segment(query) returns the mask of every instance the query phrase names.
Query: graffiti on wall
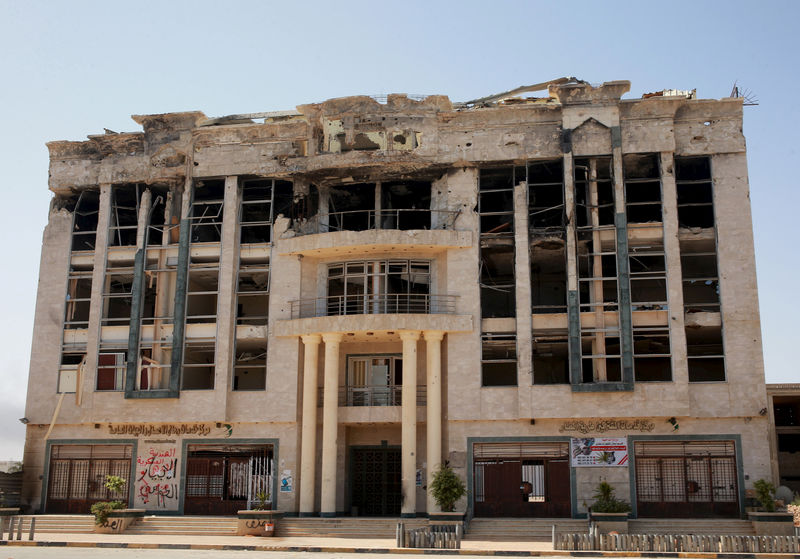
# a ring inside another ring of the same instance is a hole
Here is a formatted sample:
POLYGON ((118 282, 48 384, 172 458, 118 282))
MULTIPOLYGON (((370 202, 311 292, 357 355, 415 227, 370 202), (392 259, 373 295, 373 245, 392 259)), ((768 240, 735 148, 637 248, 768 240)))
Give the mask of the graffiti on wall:
POLYGON ((138 508, 165 510, 177 510, 179 506, 178 491, 178 456, 177 447, 173 444, 154 444, 145 446, 138 452, 136 467, 134 506, 138 508))

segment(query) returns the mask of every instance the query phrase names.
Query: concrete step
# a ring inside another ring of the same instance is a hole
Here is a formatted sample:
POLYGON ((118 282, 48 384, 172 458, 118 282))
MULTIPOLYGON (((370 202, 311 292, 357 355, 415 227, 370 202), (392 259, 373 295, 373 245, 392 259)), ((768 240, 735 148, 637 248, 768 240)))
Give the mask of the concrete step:
POLYGON ((36 518, 35 531, 41 533, 85 533, 94 531, 94 515, 23 515, 23 533, 29 530, 32 518, 36 518))
POLYGON ((170 517, 166 516, 148 516, 138 520, 129 527, 126 532, 131 534, 174 535, 235 535, 237 530, 237 517, 217 517, 183 516, 170 517))
POLYGON ((553 526, 556 526, 556 531, 561 533, 568 532, 586 532, 588 525, 586 520, 579 520, 559 518, 552 519, 530 518, 475 518, 470 521, 467 532, 464 537, 464 541, 549 541, 552 537, 553 526))
POLYGON ((630 520, 628 525, 629 533, 650 534, 675 534, 698 535, 744 535, 751 536, 755 534, 752 524, 749 520, 727 519, 718 520, 705 518, 695 519, 640 519, 630 520))
POLYGON ((301 537, 306 536, 356 538, 394 538, 396 534, 396 527, 399 522, 403 522, 407 529, 419 528, 428 525, 427 519, 372 518, 364 517, 342 517, 329 519, 321 518, 286 518, 278 520, 276 524, 276 536, 286 537, 291 536, 301 537))

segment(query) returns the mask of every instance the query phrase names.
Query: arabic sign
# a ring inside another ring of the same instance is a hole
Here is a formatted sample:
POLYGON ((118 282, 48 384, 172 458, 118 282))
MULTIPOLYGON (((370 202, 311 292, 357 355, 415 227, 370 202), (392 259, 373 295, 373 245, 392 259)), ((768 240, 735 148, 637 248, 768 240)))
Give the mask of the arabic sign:
POLYGON ((628 466, 628 451, 626 438, 599 438, 572 438, 570 445, 571 465, 575 467, 628 466))
POLYGON ((563 423, 558 431, 563 432, 578 432, 582 434, 593 433, 604 433, 610 431, 632 431, 651 432, 655 427, 653 421, 645 419, 599 419, 597 420, 571 420, 563 423))

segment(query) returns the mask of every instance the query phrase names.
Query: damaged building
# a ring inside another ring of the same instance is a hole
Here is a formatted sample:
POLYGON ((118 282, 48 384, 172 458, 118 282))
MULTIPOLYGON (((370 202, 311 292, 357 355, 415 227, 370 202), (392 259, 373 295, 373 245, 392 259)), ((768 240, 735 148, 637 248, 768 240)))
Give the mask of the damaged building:
POLYGON ((199 112, 133 116, 143 132, 100 134, 83 141, 51 141, 49 187, 54 195, 44 235, 28 393, 23 503, 31 512, 86 513, 93 502, 109 498, 101 482, 108 473, 126 478, 125 502, 150 513, 228 515, 266 499, 271 507, 296 516, 422 516, 438 510, 427 488, 436 469, 447 461, 468 485, 459 508, 476 517, 582 517, 600 480, 609 481, 638 517, 740 517, 752 481, 772 475, 741 99, 701 100, 692 92, 671 90, 637 99, 621 99, 631 85, 622 80, 595 86, 566 78, 464 103, 439 96, 346 97, 278 112, 210 118, 199 112))

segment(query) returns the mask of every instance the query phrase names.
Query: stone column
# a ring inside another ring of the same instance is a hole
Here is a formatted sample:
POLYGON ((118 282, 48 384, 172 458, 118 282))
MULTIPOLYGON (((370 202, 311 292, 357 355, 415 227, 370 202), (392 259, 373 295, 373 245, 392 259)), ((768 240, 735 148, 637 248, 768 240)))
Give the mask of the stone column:
POLYGON ((426 434, 427 448, 426 456, 427 464, 427 474, 426 478, 427 490, 426 511, 430 514, 439 510, 432 496, 431 488, 434 475, 442 462, 442 388, 441 379, 441 345, 444 333, 440 331, 425 331, 424 336, 426 344, 427 404, 426 422, 427 430, 426 434))
POLYGON ((336 513, 336 471, 338 439, 338 388, 339 366, 339 350, 342 334, 338 333, 327 333, 322 335, 322 339, 325 343, 323 418, 322 456, 321 497, 321 517, 334 517, 336 513))
POLYGON ((401 509, 401 517, 410 518, 416 516, 416 435, 417 423, 416 419, 417 357, 417 342, 421 333, 417 331, 402 331, 398 333, 402 341, 403 355, 402 410, 401 414, 402 422, 402 489, 403 499, 401 509))
POLYGON ((318 365, 318 355, 321 336, 316 334, 301 336, 304 346, 303 392, 302 415, 302 437, 300 483, 300 516, 314 516, 315 488, 317 405, 318 365))
POLYGON ((240 202, 238 176, 226 176, 225 181, 223 212, 223 221, 221 235, 219 260, 216 329, 217 340, 215 356, 215 372, 214 399, 218 417, 228 418, 228 409, 233 393, 233 364, 235 360, 236 336, 236 312, 240 241, 238 218, 240 202))

